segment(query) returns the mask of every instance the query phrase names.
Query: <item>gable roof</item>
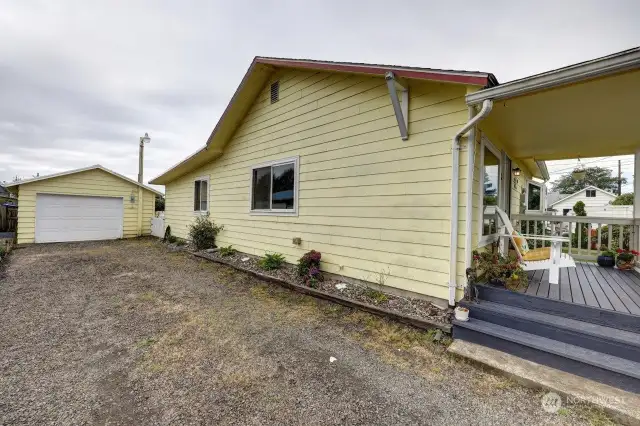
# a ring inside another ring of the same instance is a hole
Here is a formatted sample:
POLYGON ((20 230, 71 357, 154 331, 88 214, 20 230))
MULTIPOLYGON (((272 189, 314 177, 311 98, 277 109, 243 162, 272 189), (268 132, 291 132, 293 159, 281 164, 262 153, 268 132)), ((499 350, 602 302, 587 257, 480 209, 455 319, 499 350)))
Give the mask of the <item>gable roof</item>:
POLYGON ((399 77, 409 79, 431 81, 487 87, 493 87, 499 83, 493 74, 479 71, 450 70, 389 65, 346 62, 320 61, 319 60, 266 57, 257 56, 253 60, 226 108, 213 130, 204 147, 172 167, 161 175, 151 180, 151 184, 165 184, 202 165, 222 155, 222 150, 240 124, 255 99, 276 70, 280 68, 326 71, 367 75, 384 77, 387 72, 393 72, 399 77))
POLYGON ((32 183, 35 182, 64 176, 98 169, 143 188, 163 197, 164 194, 152 188, 102 166, 98 164, 87 167, 67 171, 49 175, 35 177, 35 178, 19 181, 6 185, 6 188, 10 188, 32 183))
POLYGON ((554 203, 549 204, 549 208, 550 207, 566 200, 583 192, 588 189, 594 189, 598 191, 608 195, 614 198, 618 196, 614 194, 592 185, 590 185, 585 187, 580 190, 568 195, 563 194, 563 198, 560 198, 559 200, 552 202, 554 203))

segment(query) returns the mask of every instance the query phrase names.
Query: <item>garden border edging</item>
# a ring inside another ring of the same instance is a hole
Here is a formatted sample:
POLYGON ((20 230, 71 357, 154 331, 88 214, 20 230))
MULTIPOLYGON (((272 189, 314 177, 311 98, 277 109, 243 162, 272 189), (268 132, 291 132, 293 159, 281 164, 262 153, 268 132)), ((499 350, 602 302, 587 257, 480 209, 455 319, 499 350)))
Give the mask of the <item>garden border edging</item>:
POLYGON ((212 262, 225 265, 246 273, 258 278, 274 283, 286 288, 305 294, 353 308, 365 311, 375 315, 388 318, 420 329, 427 330, 437 328, 447 333, 451 334, 452 326, 448 324, 442 324, 411 316, 404 315, 378 307, 311 288, 292 283, 282 279, 263 274, 247 269, 238 266, 220 259, 214 259, 196 252, 188 252, 194 256, 212 262))

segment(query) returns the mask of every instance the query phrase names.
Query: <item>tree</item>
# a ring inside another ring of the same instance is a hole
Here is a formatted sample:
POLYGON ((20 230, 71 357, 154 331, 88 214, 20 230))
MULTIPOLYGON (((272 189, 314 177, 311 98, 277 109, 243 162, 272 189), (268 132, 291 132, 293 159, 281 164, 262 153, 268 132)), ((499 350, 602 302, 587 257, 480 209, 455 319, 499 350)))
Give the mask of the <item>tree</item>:
POLYGON ((612 205, 633 205, 634 203, 634 193, 624 193, 626 194, 619 195, 616 199, 611 202, 612 205))
POLYGON ((573 210, 577 217, 578 216, 587 216, 586 209, 585 211, 585 206, 584 202, 580 201, 577 201, 573 207, 573 210))
POLYGON ((164 197, 158 196, 156 196, 155 201, 155 211, 164 211, 165 209, 165 201, 164 197))
MULTIPOLYGON (((571 172, 563 175, 552 183, 552 191, 564 194, 572 194, 591 185, 610 192, 617 192, 618 184, 618 178, 612 175, 612 170, 596 166, 585 168, 586 175, 584 179, 578 180, 574 179, 571 172)), ((622 178, 620 183, 626 184, 628 179, 622 178)))
MULTIPOLYGON (((572 237, 572 243, 574 247, 583 248, 583 247, 588 248, 589 237, 587 233, 588 228, 586 223, 576 223, 576 231, 572 237), (580 241, 578 241, 578 226, 580 229, 580 241)), ((573 210, 576 216, 587 216, 587 213, 585 209, 585 204, 581 201, 577 201, 573 207, 573 210)))

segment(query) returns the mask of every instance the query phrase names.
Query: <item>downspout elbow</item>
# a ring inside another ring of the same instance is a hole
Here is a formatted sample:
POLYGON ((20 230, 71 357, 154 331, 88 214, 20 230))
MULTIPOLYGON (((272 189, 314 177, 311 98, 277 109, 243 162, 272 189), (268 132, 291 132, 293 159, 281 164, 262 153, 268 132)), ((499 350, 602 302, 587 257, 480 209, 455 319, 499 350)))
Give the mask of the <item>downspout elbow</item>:
POLYGON ((459 159, 460 141, 463 135, 467 133, 474 126, 491 112, 493 106, 493 102, 490 98, 483 102, 480 112, 471 119, 457 132, 452 141, 452 176, 451 199, 450 247, 449 295, 449 306, 455 306, 455 294, 457 285, 456 281, 457 273, 457 242, 458 230, 459 180, 459 159))

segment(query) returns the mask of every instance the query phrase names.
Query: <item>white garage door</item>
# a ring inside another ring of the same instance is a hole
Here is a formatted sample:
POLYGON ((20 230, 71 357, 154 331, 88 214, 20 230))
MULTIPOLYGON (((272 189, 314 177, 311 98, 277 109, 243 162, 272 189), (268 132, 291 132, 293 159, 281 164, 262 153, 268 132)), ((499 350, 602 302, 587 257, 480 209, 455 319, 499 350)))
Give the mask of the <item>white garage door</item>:
POLYGON ((121 238, 123 234, 123 198, 36 194, 36 205, 35 243, 115 239, 121 238))

